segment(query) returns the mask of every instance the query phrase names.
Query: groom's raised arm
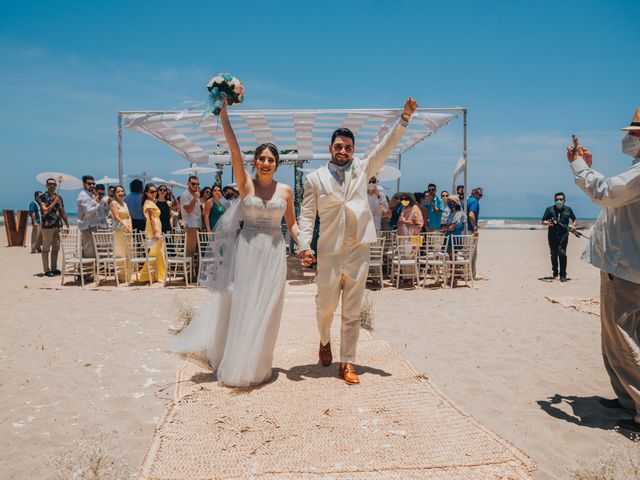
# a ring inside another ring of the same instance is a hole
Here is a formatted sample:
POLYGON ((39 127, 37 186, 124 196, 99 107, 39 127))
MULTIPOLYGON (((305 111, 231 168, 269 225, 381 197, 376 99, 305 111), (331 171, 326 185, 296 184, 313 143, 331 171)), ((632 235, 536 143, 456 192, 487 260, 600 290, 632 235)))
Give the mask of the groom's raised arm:
POLYGON ((386 159, 390 156, 407 129, 410 118, 417 108, 417 102, 410 97, 406 101, 402 114, 399 119, 366 159, 364 160, 365 164, 364 168, 369 178, 375 175, 384 165, 386 159))
POLYGON ((313 234, 317 212, 317 196, 315 186, 309 177, 304 183, 304 194, 298 221, 298 237, 299 241, 298 248, 299 252, 312 249, 310 245, 313 237, 313 234))

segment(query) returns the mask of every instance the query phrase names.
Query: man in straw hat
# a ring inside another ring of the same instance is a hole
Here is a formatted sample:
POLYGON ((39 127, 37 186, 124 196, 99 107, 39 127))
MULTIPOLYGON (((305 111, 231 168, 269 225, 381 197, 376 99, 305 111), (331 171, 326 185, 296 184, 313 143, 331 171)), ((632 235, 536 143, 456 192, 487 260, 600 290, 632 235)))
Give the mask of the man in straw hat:
POLYGON ((406 102, 401 115, 370 155, 362 159, 355 155, 355 136, 349 129, 341 128, 333 133, 329 147, 331 161, 307 176, 299 220, 299 253, 303 265, 309 265, 315 261, 315 252, 310 248, 317 214, 320 219, 320 232, 318 243, 316 313, 320 336, 319 359, 324 366, 330 366, 333 359, 330 342, 330 330, 334 312, 342 296, 340 357, 339 376, 348 384, 359 384, 359 378, 353 366, 360 327, 359 316, 368 272, 369 254, 369 244, 375 242, 377 237, 367 195, 368 180, 382 167, 406 131, 410 119, 417 107, 416 101, 410 97, 406 102))
POLYGON ((589 244, 582 258, 601 270, 600 300, 601 304, 602 350, 605 367, 617 398, 613 400, 600 400, 605 407, 632 410, 635 416, 633 420, 622 419, 618 426, 630 430, 640 432, 640 226, 639 222, 640 216, 640 107, 636 111, 630 126, 623 128, 627 133, 622 142, 622 151, 633 158, 632 166, 616 176, 607 178, 591 168, 593 155, 575 141, 575 146, 567 149, 567 155, 577 184, 592 200, 603 208, 593 228, 589 244))

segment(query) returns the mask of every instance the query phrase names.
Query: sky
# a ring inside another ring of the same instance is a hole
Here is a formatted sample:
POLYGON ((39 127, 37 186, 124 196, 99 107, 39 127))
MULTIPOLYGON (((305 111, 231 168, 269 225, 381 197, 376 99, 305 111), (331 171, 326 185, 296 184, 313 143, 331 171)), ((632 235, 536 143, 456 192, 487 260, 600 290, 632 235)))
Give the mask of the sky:
MULTIPOLYGON (((0 207, 26 210, 37 184, 36 173, 55 170, 76 175, 117 176, 117 112, 124 110, 166 110, 188 101, 204 101, 207 81, 219 71, 231 72, 244 82, 246 93, 242 109, 301 108, 400 108, 409 94, 423 107, 468 107, 469 186, 483 186, 482 216, 540 217, 558 190, 567 193, 567 202, 580 218, 594 218, 600 210, 575 186, 564 152, 573 133, 594 153, 594 168, 611 176, 628 167, 632 160, 621 153, 622 127, 629 124, 636 108, 640 107, 639 1, 463 1, 451 2, 411 1, 236 1, 227 3, 196 1, 39 1, 3 2, 0 6, 0 136, 1 144, 0 207)), ((403 156, 402 191, 424 191, 429 182, 450 190, 455 162, 462 152, 462 121, 455 121, 403 156)), ((125 174, 146 171, 160 177, 187 180, 169 173, 189 164, 160 141, 129 130, 124 136, 125 174)), ((63 192, 68 211, 73 211, 77 192, 63 192)), ((279 180, 292 183, 292 168, 283 167, 278 173, 279 180)))

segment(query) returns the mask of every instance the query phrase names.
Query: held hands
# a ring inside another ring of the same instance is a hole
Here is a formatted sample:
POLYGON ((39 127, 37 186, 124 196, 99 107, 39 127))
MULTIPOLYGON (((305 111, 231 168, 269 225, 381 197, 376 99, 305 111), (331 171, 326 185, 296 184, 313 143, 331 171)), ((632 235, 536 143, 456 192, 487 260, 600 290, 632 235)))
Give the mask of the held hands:
POLYGON ((575 161, 578 157, 582 157, 589 168, 591 168, 592 164, 592 154, 585 148, 581 146, 575 148, 571 147, 567 147, 567 158, 569 162, 575 161))
POLYGON ((299 253, 300 258, 302 266, 308 266, 312 264, 316 261, 315 256, 312 250, 308 249, 300 252, 299 253))
POLYGON ((405 103, 402 115, 403 116, 405 120, 409 120, 410 118, 415 112, 417 108, 417 102, 411 97, 409 97, 405 103))

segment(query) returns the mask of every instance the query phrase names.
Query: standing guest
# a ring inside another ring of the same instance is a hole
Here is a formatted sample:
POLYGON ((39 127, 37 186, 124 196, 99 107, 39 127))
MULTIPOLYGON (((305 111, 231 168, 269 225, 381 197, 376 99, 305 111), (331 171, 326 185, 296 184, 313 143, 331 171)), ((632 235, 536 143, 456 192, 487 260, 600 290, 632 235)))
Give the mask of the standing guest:
POLYGON ((115 200, 115 192, 116 186, 109 186, 107 190, 107 200, 110 207, 111 202, 115 200))
MULTIPOLYGON (((461 235, 464 233, 465 219, 465 213, 462 209, 461 201, 456 194, 448 197, 448 205, 450 212, 449 216, 448 216, 446 225, 442 226, 442 231, 449 237, 455 235, 461 235)), ((453 256, 453 246, 452 239, 448 238, 446 243, 449 256, 451 259, 453 256)), ((457 286, 457 279, 453 278, 453 287, 457 286)))
POLYGON ((206 201, 204 211, 204 216, 206 231, 210 232, 214 231, 216 224, 224 212, 225 208, 222 203, 222 191, 218 185, 214 185, 212 192, 212 196, 206 201))
POLYGON ((465 194, 465 190, 464 185, 458 185, 456 188, 456 194, 462 203, 463 200, 464 202, 465 194))
POLYGON ((201 215, 201 228, 204 228, 205 226, 204 212, 206 203, 211 197, 211 187, 206 186, 200 190, 200 197, 199 204, 201 215))
POLYGON ((402 204, 400 203, 400 199, 397 193, 394 194, 389 202, 389 207, 391 211, 391 214, 389 223, 392 230, 396 230, 398 226, 398 219, 403 208, 402 204))
POLYGON ((200 200, 199 180, 197 176, 191 175, 188 180, 188 188, 181 196, 180 200, 181 214, 186 233, 186 257, 192 257, 197 251, 197 246, 198 238, 197 233, 202 225, 201 221, 200 200))
POLYGON ((134 179, 130 184, 130 193, 125 196, 124 200, 128 207, 131 218, 134 231, 144 232, 146 228, 145 216, 141 205, 144 201, 142 191, 143 193, 143 185, 142 181, 138 179, 134 179))
POLYGON ((56 193, 57 183, 55 179, 50 178, 46 180, 47 192, 43 193, 40 198, 42 229, 42 259, 44 274, 49 277, 61 274, 61 271, 57 267, 57 259, 60 246, 60 239, 59 232, 63 222, 68 229, 69 225, 68 220, 64 207, 64 203, 62 197, 56 193))
POLYGON ((173 232, 177 231, 182 232, 181 220, 180 205, 180 196, 175 197, 172 193, 171 210, 171 228, 173 232))
POLYGON ((569 230, 575 231, 576 223, 576 218, 571 208, 565 205, 565 195, 561 192, 557 192, 554 197, 555 204, 546 209, 542 218, 542 224, 548 227, 548 242, 550 249, 551 262, 553 278, 557 278, 559 273, 561 283, 567 281, 567 274, 566 270, 567 264, 567 250, 569 230))
POLYGON ((160 212, 161 229, 162 233, 171 233, 172 229, 171 222, 171 211, 172 203, 170 199, 171 195, 167 186, 165 185, 160 185, 158 188, 158 196, 156 204, 159 208, 160 212))
POLYGON ((389 198, 385 195, 384 196, 387 207, 382 214, 381 221, 381 231, 391 231, 392 229, 391 223, 392 211, 390 204, 389 198))
POLYGON ((448 202, 449 192, 445 190, 443 190, 440 195, 441 199, 443 203, 444 207, 442 211, 441 224, 447 225, 447 220, 449 216, 451 211, 448 205, 448 202))
POLYGON ((97 211, 98 221, 98 229, 104 230, 108 230, 108 224, 107 219, 110 212, 109 205, 109 198, 105 196, 105 186, 102 184, 97 184, 94 188, 96 200, 99 204, 99 207, 97 211))
POLYGON ((41 217, 40 212, 40 199, 42 192, 36 191, 34 194, 34 199, 30 202, 28 210, 32 225, 31 240, 31 253, 41 253, 42 249, 41 217))
POLYGON ((444 204, 443 200, 437 195, 437 186, 432 183, 428 185, 423 206, 427 213, 425 220, 428 232, 440 231, 441 227, 444 204))
POLYGON ((375 227, 378 234, 380 233, 383 213, 388 210, 388 205, 386 198, 378 188, 376 177, 372 177, 369 181, 367 188, 369 207, 372 214, 375 227))
POLYGON ((234 190, 232 186, 228 185, 223 187, 222 192, 222 196, 221 201, 224 207, 227 208, 230 206, 230 202, 234 197, 234 190))
POLYGON ((422 214, 414 196, 408 193, 405 193, 400 196, 400 203, 403 208, 398 219, 398 236, 414 236, 419 235, 424 223, 423 215, 422 214))
MULTIPOLYGON (((126 234, 133 232, 132 224, 128 207, 124 200, 125 196, 125 191, 123 186, 118 186, 114 188, 114 199, 111 203, 110 207, 114 230, 114 256, 118 258, 127 258, 127 266, 126 270, 131 276, 131 270, 129 264, 129 250, 127 246, 126 234)), ((119 272, 119 280, 125 282, 129 281, 124 272, 119 272)))
POLYGON ((77 201, 77 211, 78 227, 80 231, 82 239, 82 256, 85 258, 95 258, 96 254, 93 236, 93 233, 97 231, 98 223, 98 213, 101 208, 101 204, 97 201, 97 196, 94 189, 95 184, 94 177, 89 175, 82 176, 84 189, 78 194, 77 201))
POLYGON ((617 399, 600 401, 603 405, 610 408, 625 408, 631 410, 635 416, 633 420, 620 420, 618 426, 636 432, 640 432, 640 229, 638 222, 640 215, 640 107, 629 126, 621 129, 628 132, 622 141, 622 152, 632 157, 632 165, 617 176, 607 178, 592 168, 592 154, 584 147, 569 148, 567 154, 577 185, 597 204, 603 207, 593 228, 589 244, 582 258, 600 270, 600 305, 602 333, 602 352, 605 366, 617 399))
POLYGON ((466 208, 467 206, 468 228, 470 232, 472 232, 476 239, 473 252, 471 265, 472 267, 472 275, 475 280, 476 276, 476 269, 477 255, 479 232, 479 226, 480 210, 479 201, 483 196, 483 191, 482 187, 477 187, 472 190, 471 196, 467 199, 466 208))
MULTIPOLYGON (((146 220, 146 228, 147 246, 151 245, 149 249, 149 257, 156 257, 157 269, 152 274, 152 280, 156 282, 164 283, 166 278, 166 257, 164 237, 162 233, 162 225, 160 219, 160 211, 156 203, 158 192, 156 186, 152 183, 148 183, 144 189, 144 197, 143 209, 146 220)), ((140 277, 141 281, 149 281, 147 266, 145 263, 140 272, 140 277)))

